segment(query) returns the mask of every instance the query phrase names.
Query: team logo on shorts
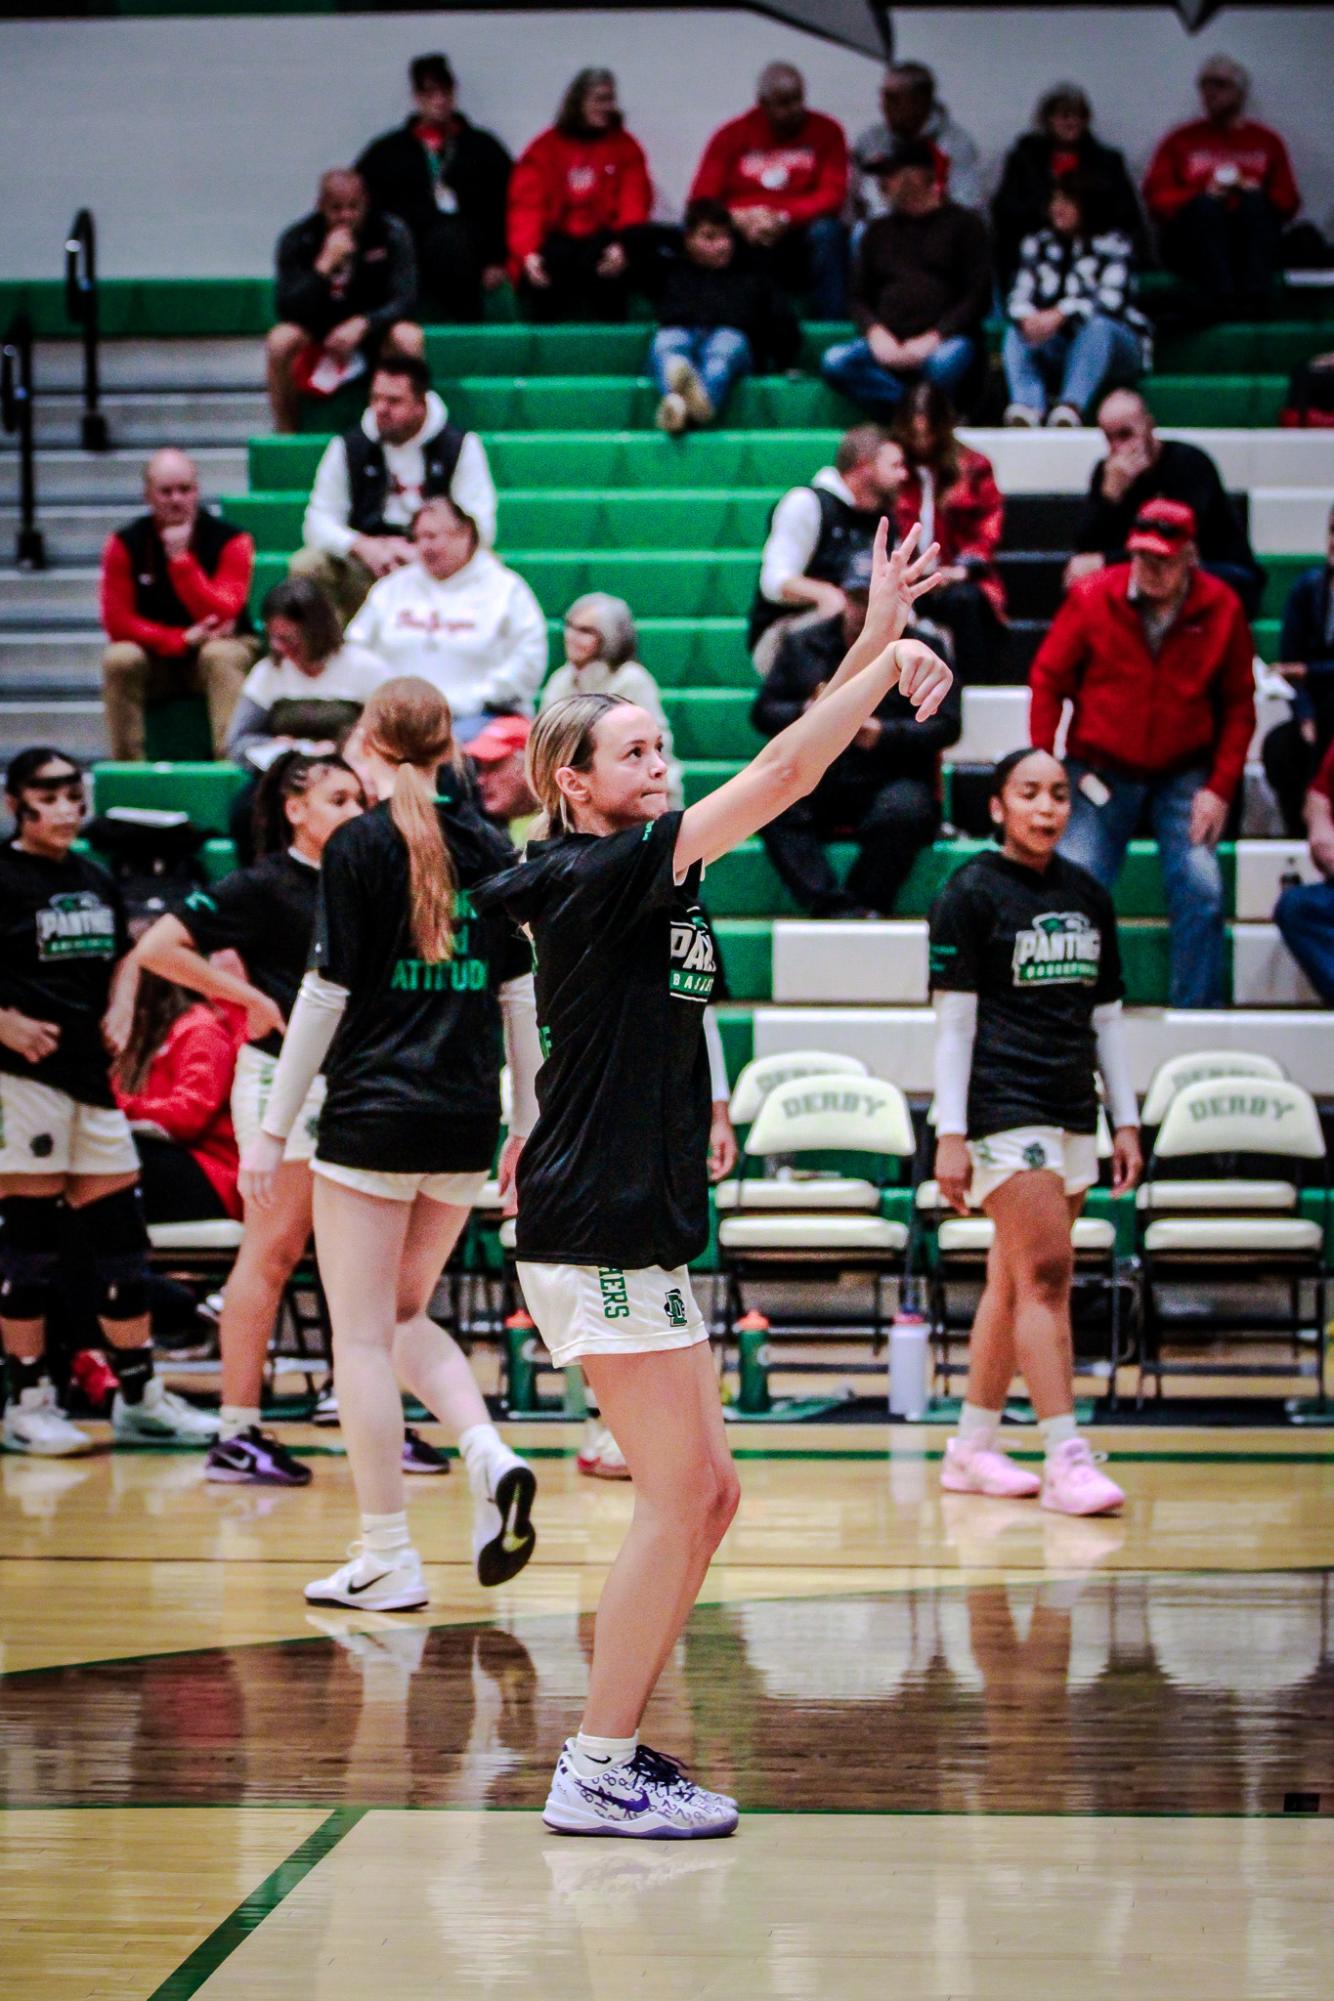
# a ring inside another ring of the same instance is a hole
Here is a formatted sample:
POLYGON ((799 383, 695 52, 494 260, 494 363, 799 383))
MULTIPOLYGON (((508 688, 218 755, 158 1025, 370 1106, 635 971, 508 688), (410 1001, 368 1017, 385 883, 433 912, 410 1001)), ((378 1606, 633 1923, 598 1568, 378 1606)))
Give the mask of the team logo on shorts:
POLYGON ((1083 912, 1048 913, 1037 918, 1032 926, 1016 933, 1012 962, 1013 984, 1094 984, 1098 978, 1101 950, 1101 932, 1083 912))
POLYGON ((669 1323, 673 1328, 685 1328, 687 1324, 687 1311, 680 1288, 673 1288, 666 1295, 664 1303, 666 1315, 669 1323))
POLYGON ((1041 1143, 1031 1142, 1024 1147, 1022 1157, 1025 1167, 1031 1169, 1041 1169, 1047 1165, 1047 1153, 1045 1148, 1041 1143))
POLYGON ((701 911, 692 910, 687 918, 673 920, 671 927, 669 991, 675 996, 703 1005, 711 1000, 717 971, 714 941, 701 911))

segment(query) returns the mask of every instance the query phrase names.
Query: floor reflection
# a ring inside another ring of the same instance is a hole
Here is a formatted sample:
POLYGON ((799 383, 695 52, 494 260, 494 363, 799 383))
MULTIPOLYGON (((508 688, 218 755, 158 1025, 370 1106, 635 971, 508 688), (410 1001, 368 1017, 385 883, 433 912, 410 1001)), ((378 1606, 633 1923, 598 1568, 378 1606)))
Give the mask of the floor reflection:
MULTIPOLYGON (((1143 1576, 1069 1567, 1037 1581, 824 1598, 746 1601, 699 1610, 662 1680, 645 1733, 756 1809, 833 1812, 1271 1814, 1294 1805, 1334 1812, 1334 1656, 1329 1572, 1143 1576)), ((13 1675, 0 1682, 0 1800, 8 1804, 275 1803, 533 1807, 544 1797, 553 1749, 576 1722, 586 1679, 592 1617, 549 1616, 489 1625, 405 1629, 388 1619, 312 1614, 310 1638, 13 1675)), ((1085 1564, 1100 1553, 1085 1535, 1085 1564)))

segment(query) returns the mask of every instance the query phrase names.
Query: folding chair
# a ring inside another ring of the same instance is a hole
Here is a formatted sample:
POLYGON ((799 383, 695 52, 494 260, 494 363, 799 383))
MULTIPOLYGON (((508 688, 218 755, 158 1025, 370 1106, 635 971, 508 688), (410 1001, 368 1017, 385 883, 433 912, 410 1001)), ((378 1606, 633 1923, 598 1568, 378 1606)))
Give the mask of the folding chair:
POLYGON ((1329 1269, 1325 1243, 1329 1198, 1328 1158, 1316 1105, 1303 1087, 1284 1079, 1248 1074, 1203 1079, 1178 1091, 1166 1109, 1136 1202, 1141 1266, 1143 1338, 1139 1394, 1143 1402, 1145 1376, 1154 1376, 1160 1397, 1164 1374, 1269 1377, 1277 1371, 1269 1363, 1163 1360, 1164 1287, 1207 1288, 1274 1280, 1288 1288, 1288 1313, 1277 1316, 1260 1308, 1214 1307, 1205 1319, 1170 1325, 1171 1338, 1288 1332, 1293 1345, 1292 1372, 1316 1380, 1318 1408, 1326 1407, 1325 1342, 1329 1269), (1313 1288, 1314 1357, 1305 1357, 1299 1348, 1304 1285, 1313 1288), (1302 1213, 1303 1186, 1318 1168, 1319 1217, 1302 1213), (1189 1176, 1177 1171, 1183 1162, 1194 1170, 1189 1176))
MULTIPOLYGON (((225 1285, 241 1242, 244 1225, 230 1218, 211 1218, 194 1221, 148 1224, 151 1266, 166 1276, 219 1289, 225 1285)), ((271 1370, 285 1326, 290 1330, 300 1368, 312 1396, 331 1367, 331 1343, 327 1308, 313 1251, 298 1266, 285 1287, 270 1353, 271 1370)))
MULTIPOLYGON (((720 1218, 718 1235, 725 1287, 724 1338, 729 1345, 744 1307, 746 1283, 807 1277, 832 1268, 835 1277, 856 1271, 873 1278, 871 1325, 874 1354, 884 1346, 884 1281, 904 1276, 909 1225, 881 1214, 891 1163, 911 1163, 916 1150, 911 1114, 899 1088, 878 1078, 842 1069, 795 1076, 766 1095, 745 1138, 732 1210, 720 1218), (814 1160, 853 1154, 884 1162, 880 1176, 817 1169, 814 1160), (755 1167, 781 1154, 794 1163, 783 1178, 760 1176, 755 1167), (794 1164, 807 1157, 806 1171, 794 1164)), ((865 1324, 823 1317, 771 1326, 773 1335, 826 1335, 832 1327, 865 1324)), ((809 1372, 846 1373, 845 1364, 812 1364, 809 1372)))
POLYGON ((1144 1126, 1155 1127, 1162 1121, 1172 1100, 1181 1089, 1197 1082, 1232 1076, 1251 1076, 1283 1079, 1287 1073, 1276 1059, 1263 1053, 1232 1050, 1203 1050, 1184 1053, 1165 1060, 1153 1073, 1143 1104, 1142 1118, 1144 1126))

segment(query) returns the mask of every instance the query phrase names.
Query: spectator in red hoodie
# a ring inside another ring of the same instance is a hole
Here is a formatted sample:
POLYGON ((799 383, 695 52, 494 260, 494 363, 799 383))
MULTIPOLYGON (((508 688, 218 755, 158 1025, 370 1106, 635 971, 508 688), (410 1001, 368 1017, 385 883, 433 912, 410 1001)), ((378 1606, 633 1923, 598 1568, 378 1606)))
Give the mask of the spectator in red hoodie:
POLYGON ((508 214, 510 273, 533 317, 545 321, 568 319, 619 320, 625 316, 632 281, 640 274, 649 251, 652 190, 645 153, 624 127, 614 76, 607 69, 587 68, 578 72, 565 94, 553 126, 533 140, 517 161, 510 183, 508 214))
POLYGON ((190 1221, 225 1217, 240 1221, 242 1209, 237 1189, 239 1154, 229 1106, 237 1053, 246 1036, 246 1018, 239 1008, 216 1009, 175 984, 147 971, 140 973, 128 1040, 112 1075, 116 1100, 132 1124, 140 1157, 145 1214, 150 1222, 190 1221))
POLYGON ((198 476, 193 460, 177 449, 164 449, 150 457, 143 476, 147 511, 109 537, 102 556, 101 615, 108 642, 103 658, 104 703, 113 759, 138 763, 145 758, 145 709, 150 701, 187 693, 203 693, 216 757, 224 756, 230 719, 243 683, 260 650, 245 612, 253 571, 253 538, 201 506, 198 476))
POLYGON ((1145 200, 1158 227, 1164 261, 1197 285, 1220 316, 1243 316, 1266 303, 1277 264, 1280 230, 1295 215, 1301 203, 1285 144, 1277 132, 1244 116, 1251 83, 1246 69, 1223 54, 1205 62, 1197 79, 1205 117, 1168 132, 1155 151, 1144 182, 1145 200))
POLYGON ((713 199, 728 207, 754 261, 787 290, 807 291, 813 315, 835 320, 845 315, 847 294, 847 237, 841 218, 848 192, 848 153, 845 133, 836 120, 807 108, 803 76, 791 64, 775 61, 759 76, 756 107, 719 128, 707 144, 690 191, 690 200, 713 199))
POLYGON ((1194 511, 1179 501, 1156 499, 1143 504, 1126 544, 1131 562, 1102 570, 1072 586, 1031 669, 1031 740, 1036 748, 1053 749, 1066 701, 1074 703, 1065 750, 1074 810, 1060 850, 1111 890, 1145 811, 1158 846, 1169 918, 1170 948, 1169 1005, 1175 1008, 1217 1007, 1224 1003, 1223 881, 1216 848, 1243 775, 1254 722, 1253 644, 1241 603, 1230 587, 1199 569, 1194 511))

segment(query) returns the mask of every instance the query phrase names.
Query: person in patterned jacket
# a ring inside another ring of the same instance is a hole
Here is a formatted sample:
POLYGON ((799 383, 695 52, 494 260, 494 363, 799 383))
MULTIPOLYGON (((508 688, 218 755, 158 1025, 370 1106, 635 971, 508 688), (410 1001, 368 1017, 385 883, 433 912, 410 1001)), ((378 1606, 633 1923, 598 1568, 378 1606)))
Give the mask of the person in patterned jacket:
POLYGON ((1130 238, 1120 230, 1099 231, 1094 192, 1074 178, 1057 181, 1048 204, 1048 226, 1024 239, 1008 302, 1003 358, 1010 400, 1004 421, 1013 426, 1078 426, 1085 423, 1111 384, 1127 385, 1152 364, 1149 323, 1133 304, 1135 257, 1130 238))

